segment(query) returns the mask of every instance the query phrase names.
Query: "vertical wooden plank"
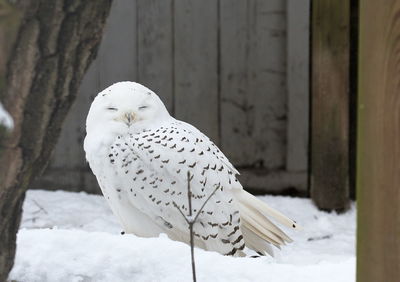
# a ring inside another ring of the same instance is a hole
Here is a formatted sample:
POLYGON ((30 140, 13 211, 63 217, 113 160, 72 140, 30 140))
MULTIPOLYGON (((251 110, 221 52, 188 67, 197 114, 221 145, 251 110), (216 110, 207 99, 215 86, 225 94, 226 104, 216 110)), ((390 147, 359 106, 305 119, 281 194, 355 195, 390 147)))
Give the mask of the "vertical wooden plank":
POLYGON ((101 193, 97 182, 86 161, 85 154, 83 147, 83 141, 86 134, 85 124, 88 111, 92 101, 99 91, 99 79, 98 58, 92 62, 92 63, 85 75, 79 88, 77 97, 63 125, 60 137, 54 151, 48 167, 42 176, 33 183, 30 188, 37 189, 46 189, 53 190, 64 189, 70 191, 84 191, 92 193, 101 193))
POLYGON ((221 51, 220 64, 221 71, 220 75, 221 91, 221 148, 233 164, 238 166, 251 164, 254 158, 254 146, 251 138, 246 138, 248 131, 252 128, 246 129, 251 121, 247 119, 254 107, 248 87, 248 70, 249 36, 247 11, 248 7, 248 1, 236 0, 220 0, 220 47, 221 51))
POLYGON ((99 52, 99 81, 101 90, 118 81, 131 80, 136 80, 137 76, 137 63, 136 59, 137 55, 136 25, 137 21, 136 14, 136 0, 114 0, 112 6, 105 30, 102 43, 99 52))
MULTIPOLYGON (((50 169, 74 170, 78 171, 86 166, 85 155, 83 148, 83 142, 86 130, 85 127, 87 114, 93 98, 97 95, 99 88, 98 73, 98 60, 96 59, 89 68, 83 79, 75 101, 70 110, 63 125, 62 131, 51 160, 50 165, 50 169)), ((74 181, 79 181, 75 177, 74 181)))
POLYGON ((222 148, 236 166, 253 166, 266 168, 271 170, 281 168, 285 166, 286 120, 286 9, 284 1, 238 0, 221 0, 220 17, 221 37, 221 130, 222 148))
POLYGON ((320 209, 331 210, 344 210, 348 208, 349 190, 349 80, 349 1, 327 0, 325 1, 314 1, 312 9, 312 119, 311 140, 311 197, 320 209))
POLYGON ((254 86, 249 90, 255 93, 254 100, 257 107, 264 107, 268 111, 260 111, 260 114, 255 114, 255 121, 253 131, 254 135, 258 140, 256 143, 256 156, 264 155, 261 163, 265 168, 277 170, 285 167, 286 145, 287 109, 286 81, 286 47, 287 43, 286 36, 286 5, 285 1, 279 0, 269 1, 261 0, 257 0, 254 7, 252 8, 255 19, 255 33, 252 39, 254 49, 254 55, 251 59, 251 65, 255 65, 250 77, 254 77, 254 86), (268 144, 264 149, 263 146, 267 140, 268 144), (259 133, 256 132, 265 132, 265 136, 259 133))
POLYGON ((309 119, 309 39, 310 29, 309 25, 310 15, 310 0, 287 0, 287 78, 288 102, 287 148, 286 167, 288 171, 306 171, 308 166, 308 145, 309 127, 308 123, 309 119))
POLYGON ((172 25, 173 21, 172 6, 173 0, 138 0, 137 5, 138 24, 137 28, 138 34, 138 53, 137 57, 138 63, 138 82, 147 86, 157 93, 167 107, 171 114, 173 114, 173 87, 174 79, 173 56, 173 42, 172 25))
POLYGON ((364 0, 360 2, 360 32, 359 55, 359 87, 357 155, 357 189, 358 211, 357 240, 357 281, 362 282, 389 281, 399 281, 400 273, 400 145, 400 78, 399 74, 400 64, 400 0, 388 0, 384 1, 364 0))
POLYGON ((218 21, 217 17, 218 5, 218 1, 212 0, 174 0, 174 48, 175 79, 174 83, 175 95, 175 114, 177 118, 181 119, 193 124, 205 133, 215 142, 219 143, 218 86, 218 61, 217 57, 218 47, 218 40, 217 36, 218 28, 218 21))
MULTIPOLYGON (((70 177, 71 181, 78 182, 78 185, 69 184, 68 190, 75 187, 79 191, 84 191, 90 193, 101 193, 101 191, 96 178, 92 172, 86 160, 85 153, 83 149, 83 142, 86 135, 86 117, 92 102, 97 95, 101 90, 99 80, 99 57, 97 57, 95 61, 93 61, 84 78, 80 87, 78 96, 73 107, 77 107, 76 112, 77 121, 73 124, 80 127, 75 129, 79 132, 77 145, 79 152, 79 157, 77 166, 74 170, 70 177), (72 180, 75 172, 79 172, 79 180, 77 179, 72 180)), ((75 111, 71 114, 75 115, 75 111)), ((70 132, 72 127, 70 125, 70 132)))

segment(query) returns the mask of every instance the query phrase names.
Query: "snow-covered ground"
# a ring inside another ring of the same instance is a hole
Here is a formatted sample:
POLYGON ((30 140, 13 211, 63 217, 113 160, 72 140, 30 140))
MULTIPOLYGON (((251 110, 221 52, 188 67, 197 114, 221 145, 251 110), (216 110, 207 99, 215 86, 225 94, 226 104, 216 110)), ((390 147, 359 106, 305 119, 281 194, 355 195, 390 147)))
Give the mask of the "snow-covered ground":
MULTIPOLYGON (((28 191, 25 203, 21 229, 18 234, 16 262, 10 276, 10 280, 29 282, 38 281, 42 282, 85 281, 191 281, 190 250, 185 244, 169 240, 166 236, 148 239, 120 234, 121 229, 102 197, 81 193, 37 191, 28 191)), ((344 282, 355 281, 355 207, 345 214, 340 215, 318 211, 308 199, 273 196, 260 197, 266 202, 299 222, 303 226, 303 231, 287 231, 295 241, 277 252, 275 258, 268 257, 256 258, 235 258, 223 256, 216 253, 195 249, 195 255, 198 281, 224 281, 235 282, 239 281, 292 282, 344 282)))

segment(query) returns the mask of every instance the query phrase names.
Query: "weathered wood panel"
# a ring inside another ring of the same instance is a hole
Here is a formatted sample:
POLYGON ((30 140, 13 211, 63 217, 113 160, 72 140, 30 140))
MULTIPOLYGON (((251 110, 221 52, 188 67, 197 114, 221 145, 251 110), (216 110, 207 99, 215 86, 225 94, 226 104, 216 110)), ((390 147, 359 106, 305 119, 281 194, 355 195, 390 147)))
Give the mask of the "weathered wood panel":
POLYGON ((264 169, 244 168, 239 170, 241 174, 239 177, 241 183, 246 189, 252 193, 259 194, 264 194, 267 192, 270 194, 280 194, 302 196, 302 197, 307 196, 307 173, 301 172, 290 172, 283 170, 277 170, 266 173, 264 169))
POLYGON ((299 105, 307 105, 304 79, 306 70, 301 63, 306 59, 307 47, 304 43, 307 33, 296 25, 296 19, 307 20, 307 11, 304 7, 292 8, 293 20, 287 19, 286 1, 238 0, 205 1, 167 0, 114 0, 104 39, 101 45, 99 57, 89 71, 79 92, 78 99, 65 124, 61 139, 49 169, 36 187, 50 187, 91 191, 97 191, 96 182, 84 160, 82 145, 85 133, 85 119, 92 99, 98 92, 112 83, 122 80, 134 80, 147 85, 159 94, 172 114, 178 118, 192 123, 212 138, 223 150, 237 167, 244 172, 241 180, 245 187, 255 190, 273 192, 297 190, 304 194, 306 190, 306 163, 303 159, 306 141, 298 136, 306 136, 307 127, 302 128, 307 110, 299 105), (287 76, 298 85, 288 92, 287 76), (292 42, 288 52, 286 38, 292 34, 292 42), (293 65, 293 72, 286 71, 293 65))
POLYGON ((89 68, 84 78, 75 102, 67 116, 58 142, 52 158, 51 165, 52 168, 63 169, 79 169, 85 164, 85 160, 83 146, 77 146, 82 144, 85 133, 85 121, 88 110, 88 106, 98 91, 98 87, 99 83, 98 78, 98 62, 94 61, 89 68))
POLYGON ((218 1, 212 0, 205 0, 201 1, 193 0, 174 0, 174 50, 175 77, 174 81, 175 101, 175 116, 194 125, 209 136, 214 142, 219 143, 218 69, 218 18, 217 14, 218 8, 218 1))
POLYGON ((357 281, 362 282, 389 281, 399 281, 400 273, 400 145, 400 41, 400 0, 392 0, 382 1, 366 0, 360 2, 360 33, 359 56, 359 95, 358 112, 357 189, 358 211, 357 240, 357 281))
POLYGON ((220 19, 221 39, 221 128, 222 148, 235 164, 239 166, 253 166, 264 167, 268 169, 277 169, 285 166, 286 114, 286 100, 285 89, 286 83, 285 48, 286 44, 285 33, 285 1, 258 1, 254 0, 240 1, 221 0, 220 19))
POLYGON ((138 76, 137 81, 149 87, 158 94, 163 101, 170 113, 174 115, 174 88, 174 52, 173 48, 174 44, 173 39, 173 0, 138 0, 137 5, 138 24, 137 28, 138 52, 137 56, 138 64, 138 76))
POLYGON ((220 74, 221 86, 220 90, 221 100, 221 148, 233 163, 243 165, 249 165, 254 159, 254 152, 251 150, 253 146, 253 141, 249 133, 252 128, 252 114, 254 106, 251 93, 249 90, 248 67, 249 44, 248 37, 248 1, 236 0, 220 0, 220 15, 220 74))
POLYGON ((90 105, 93 99, 99 90, 99 77, 98 60, 95 60, 91 65, 85 75, 78 93, 76 100, 67 116, 59 139, 53 154, 49 167, 45 173, 35 185, 37 188, 57 186, 53 189, 63 189, 71 191, 79 191, 84 190, 88 192, 99 193, 96 180, 92 173, 89 174, 90 169, 85 159, 85 153, 83 149, 83 140, 85 136, 85 128, 86 116, 90 105))
POLYGON ((328 1, 314 1, 312 15, 312 83, 311 162, 311 196, 319 208, 329 210, 346 210, 349 202, 349 70, 349 1, 326 0, 328 1))
POLYGON ((309 28, 310 6, 310 0, 288 0, 287 3, 287 85, 288 93, 288 113, 287 136, 287 145, 286 168, 290 171, 306 171, 308 166, 308 159, 309 133, 308 129, 309 111, 309 39, 310 30, 309 28))
POLYGON ((112 12, 108 19, 103 41, 100 48, 98 57, 99 71, 99 87, 101 90, 118 81, 136 80, 137 76, 137 44, 136 31, 137 27, 136 0, 120 0, 112 2, 112 12))

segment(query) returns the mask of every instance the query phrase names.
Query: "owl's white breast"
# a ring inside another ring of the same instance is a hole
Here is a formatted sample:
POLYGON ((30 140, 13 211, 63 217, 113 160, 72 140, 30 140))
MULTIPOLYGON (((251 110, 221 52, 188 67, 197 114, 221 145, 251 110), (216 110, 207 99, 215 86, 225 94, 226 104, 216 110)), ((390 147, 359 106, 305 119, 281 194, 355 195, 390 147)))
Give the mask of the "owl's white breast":
POLYGON ((153 220, 136 208, 129 200, 126 194, 128 192, 124 188, 124 180, 127 176, 122 174, 110 160, 109 156, 112 149, 112 145, 117 140, 118 136, 116 135, 111 138, 104 137, 102 133, 97 136, 88 134, 85 139, 85 145, 86 157, 93 172, 96 177, 102 192, 106 200, 114 214, 117 218, 126 233, 132 233, 144 237, 157 237, 162 231, 157 225, 153 223, 153 220))

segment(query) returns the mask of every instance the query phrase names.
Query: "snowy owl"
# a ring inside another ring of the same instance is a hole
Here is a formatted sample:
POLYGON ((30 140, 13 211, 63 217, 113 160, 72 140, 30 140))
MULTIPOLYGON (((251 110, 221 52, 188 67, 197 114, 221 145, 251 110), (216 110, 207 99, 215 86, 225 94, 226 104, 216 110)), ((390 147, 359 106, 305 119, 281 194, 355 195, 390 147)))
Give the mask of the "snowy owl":
POLYGON ((137 83, 131 82, 118 82, 100 92, 94 100, 87 115, 86 128, 87 133, 84 143, 87 161, 96 177, 106 200, 126 232, 145 237, 155 237, 165 232, 171 239, 189 243, 189 227, 182 213, 189 214, 187 185, 190 181, 192 196, 192 210, 194 214, 202 210, 193 227, 195 246, 227 255, 244 256, 243 248, 247 247, 263 255, 267 253, 272 254, 272 245, 279 247, 287 242, 292 242, 290 238, 270 220, 271 218, 291 228, 296 228, 296 223, 244 190, 236 177, 239 173, 214 143, 196 128, 189 124, 171 117, 161 100, 153 91, 137 83), (215 193, 201 210, 203 204, 214 190, 215 193))

